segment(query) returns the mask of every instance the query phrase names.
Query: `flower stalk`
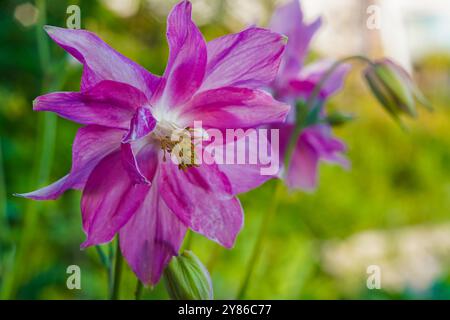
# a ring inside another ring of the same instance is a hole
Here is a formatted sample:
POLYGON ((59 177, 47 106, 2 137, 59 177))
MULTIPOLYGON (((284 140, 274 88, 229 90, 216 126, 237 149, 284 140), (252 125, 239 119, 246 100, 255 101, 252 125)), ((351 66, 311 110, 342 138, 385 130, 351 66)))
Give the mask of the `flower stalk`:
POLYGON ((116 239, 115 259, 114 266, 114 275, 113 279, 111 295, 110 296, 110 300, 118 300, 120 296, 120 291, 119 293, 121 279, 122 269, 123 260, 120 248, 120 245, 119 236, 117 236, 116 239))
POLYGON ((266 236, 267 236, 268 228, 279 206, 284 188, 282 180, 276 181, 275 194, 268 209, 263 216, 260 226, 255 244, 253 248, 251 256, 244 276, 243 281, 239 289, 237 297, 238 300, 244 299, 247 292, 251 277, 258 262, 262 251, 266 236))
MULTIPOLYGON (((39 120, 38 129, 39 136, 37 152, 39 159, 33 170, 32 179, 40 185, 46 183, 49 179, 55 148, 56 129, 57 121, 56 115, 52 114, 43 114, 39 120)), ((49 69, 50 61, 50 53, 48 41, 43 31, 43 27, 46 23, 46 0, 36 0, 36 6, 39 11, 39 18, 36 27, 36 38, 40 68, 43 74, 42 91, 53 90, 57 90, 61 85, 64 76, 64 72, 60 72, 58 77, 53 78, 49 69)), ((33 243, 33 237, 35 233, 31 230, 38 223, 38 214, 40 205, 33 203, 29 203, 25 209, 23 226, 20 239, 17 248, 17 253, 15 263, 17 265, 23 265, 26 258, 29 246, 33 243)), ((17 283, 26 271, 21 269, 15 268, 15 272, 12 272, 4 281, 3 292, 0 296, 3 299, 9 299, 15 296, 17 288, 17 283)))

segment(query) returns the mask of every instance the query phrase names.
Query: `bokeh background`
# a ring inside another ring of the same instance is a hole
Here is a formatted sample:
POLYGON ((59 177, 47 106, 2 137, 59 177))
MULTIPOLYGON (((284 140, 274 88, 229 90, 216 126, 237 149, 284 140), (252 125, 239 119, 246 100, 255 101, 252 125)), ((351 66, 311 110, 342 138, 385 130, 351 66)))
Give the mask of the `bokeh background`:
MULTIPOLYGON (((405 122, 410 130, 402 131, 376 103, 361 80, 360 66, 355 65, 343 91, 329 102, 327 108, 354 113, 357 120, 336 129, 336 134, 348 143, 352 168, 348 172, 338 167, 323 165, 320 172, 320 185, 315 193, 285 192, 280 209, 270 226, 267 241, 249 287, 247 298, 262 299, 449 299, 450 295, 450 7, 449 1, 358 0, 332 1, 302 0, 306 18, 310 21, 319 15, 324 16, 324 25, 313 42, 310 60, 320 57, 336 58, 359 53, 375 57, 389 55, 409 69, 435 108, 434 113, 420 112, 419 119, 405 122), (366 28, 368 5, 380 5, 383 20, 380 31, 366 28), (368 265, 380 265, 382 290, 369 290, 366 285, 368 265)), ((156 74, 163 74, 168 52, 165 37, 165 18, 174 2, 165 0, 41 1, 36 2, 1 0, 0 8, 0 299, 104 299, 108 297, 108 273, 94 247, 80 252, 79 245, 84 239, 79 210, 80 191, 69 191, 57 201, 38 202, 12 197, 13 193, 33 190, 64 175, 69 170, 71 161, 71 144, 78 126, 49 114, 32 113, 32 101, 37 95, 56 90, 78 91, 81 67, 46 37, 39 25, 45 15, 48 24, 65 27, 67 18, 66 7, 76 3, 81 9, 81 27, 95 32, 116 49, 156 74), (81 267, 81 290, 68 290, 66 269, 70 264, 81 267)), ((264 212, 270 203, 274 188, 273 182, 240 197, 245 209, 245 225, 233 250, 227 250, 197 235, 192 236, 192 249, 207 266, 212 276, 216 298, 233 299, 237 294, 264 212)), ((208 40, 243 28, 251 24, 266 25, 274 7, 283 1, 259 0, 193 0, 195 20, 208 40)), ((121 298, 133 298, 136 280, 127 266, 121 284, 121 298)), ((153 290, 145 289, 144 299, 168 298, 161 282, 153 290)), ((112 246, 105 245, 102 249, 107 255, 112 246)))

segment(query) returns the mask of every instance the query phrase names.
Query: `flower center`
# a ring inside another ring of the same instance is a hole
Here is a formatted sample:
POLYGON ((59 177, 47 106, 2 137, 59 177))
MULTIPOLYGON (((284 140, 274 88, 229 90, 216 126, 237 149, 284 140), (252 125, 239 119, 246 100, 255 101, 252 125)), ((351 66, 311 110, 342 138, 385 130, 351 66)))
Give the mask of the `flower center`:
POLYGON ((158 122, 155 128, 152 132, 152 136, 159 144, 164 153, 163 156, 163 161, 166 161, 166 154, 168 153, 170 158, 177 164, 180 170, 185 170, 189 168, 198 166, 196 159, 193 130, 188 127, 183 129, 168 121, 163 120, 158 122))

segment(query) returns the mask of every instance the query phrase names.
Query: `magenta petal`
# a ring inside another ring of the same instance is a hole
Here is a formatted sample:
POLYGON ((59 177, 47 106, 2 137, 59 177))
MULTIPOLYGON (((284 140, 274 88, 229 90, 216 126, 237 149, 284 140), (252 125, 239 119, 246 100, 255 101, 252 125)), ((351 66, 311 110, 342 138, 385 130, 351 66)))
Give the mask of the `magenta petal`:
POLYGON ((186 109, 182 119, 187 119, 188 122, 201 121, 203 126, 217 128, 242 128, 255 127, 266 124, 280 122, 284 121, 289 111, 290 106, 273 99, 270 95, 263 91, 244 88, 230 87, 226 87, 202 92, 193 97, 186 109))
MULTIPOLYGON (((310 64, 302 69, 300 73, 298 78, 303 82, 312 84, 312 88, 307 95, 309 96, 315 86, 329 69, 335 61, 327 60, 322 60, 315 63, 310 64)), ((323 98, 327 98, 332 95, 339 91, 343 87, 344 83, 345 77, 351 69, 351 65, 347 64, 341 64, 333 73, 324 84, 322 89, 320 93, 323 98)))
POLYGON ((133 271, 144 284, 151 285, 157 284, 165 267, 173 256, 177 255, 186 231, 186 228, 180 221, 174 213, 170 211, 158 192, 158 184, 154 183, 144 202, 136 213, 124 227, 120 230, 120 244, 122 253, 128 263, 133 271))
POLYGON ((46 187, 33 192, 17 195, 19 196, 39 200, 49 200, 58 198, 63 193, 67 190, 73 188, 79 189, 83 188, 90 174, 96 165, 106 156, 119 148, 121 139, 125 132, 122 130, 90 125, 79 129, 74 141, 72 151, 72 167, 70 173, 61 179, 46 187))
POLYGON ((282 35, 260 28, 250 28, 238 33, 224 36, 216 39, 208 43, 208 63, 204 82, 200 90, 202 91, 227 86, 240 86, 250 88, 257 88, 269 84, 275 79, 285 46, 285 41, 282 35))
POLYGON ((83 228, 87 236, 87 240, 81 245, 84 247, 109 242, 120 229, 131 217, 139 208, 143 202, 149 190, 149 185, 134 185, 122 165, 120 152, 115 152, 102 160, 93 171, 90 176, 83 191, 81 203, 81 207, 83 223, 83 228))
POLYGON ((150 109, 146 108, 138 108, 132 118, 130 124, 129 130, 123 139, 123 142, 128 142, 139 139, 145 136, 151 132, 155 128, 156 124, 156 119, 152 115, 150 109))
POLYGON ((83 124, 95 124, 109 127, 124 128, 128 128, 129 122, 137 108, 146 104, 147 100, 144 94, 137 89, 124 83, 106 80, 100 82, 84 92, 56 92, 41 96, 35 99, 33 106, 35 111, 52 111, 65 118, 83 124))
MULTIPOLYGON (((223 172, 227 177, 232 187, 232 194, 235 195, 247 192, 258 187, 270 179, 274 178, 278 172, 272 175, 262 174, 262 167, 268 167, 268 165, 264 165, 260 162, 258 148, 250 148, 248 143, 240 143, 237 139, 234 143, 230 143, 223 146, 225 150, 231 146, 235 151, 235 158, 233 164, 218 164, 219 170, 223 172), (243 164, 239 164, 237 154, 245 154, 248 159, 254 157, 258 161, 254 164, 249 163, 243 164)), ((240 138, 241 139, 247 139, 248 133, 240 138)), ((270 142, 267 140, 267 147, 270 148, 270 142)), ((259 136, 258 139, 263 139, 266 137, 259 136)), ((282 165, 281 161, 278 165, 282 165)), ((274 158, 276 155, 272 155, 274 158)), ((220 155, 220 157, 225 158, 220 155)))
POLYGON ((289 3, 277 9, 274 14, 271 21, 270 28, 273 31, 286 35, 288 38, 288 43, 286 49, 280 68, 279 77, 282 81, 291 77, 297 73, 300 69, 306 56, 311 39, 322 23, 320 18, 316 20, 310 25, 306 25, 303 20, 303 13, 302 13, 299 1, 294 0, 289 3))
POLYGON ((129 175, 129 177, 134 184, 150 184, 146 177, 142 174, 140 169, 136 158, 132 149, 131 143, 122 143, 121 150, 121 155, 122 165, 129 175))
POLYGON ((150 99, 152 95, 159 83, 159 78, 153 75, 142 67, 116 51, 104 42, 95 34, 85 30, 66 29, 52 26, 45 26, 45 29, 49 35, 55 42, 78 60, 84 67, 81 88, 82 91, 86 90, 103 80, 111 80, 126 83, 137 88, 141 91, 150 99))
POLYGON ((131 121, 130 128, 124 137, 121 149, 122 162, 132 181, 136 184, 150 184, 146 177, 142 174, 139 167, 135 156, 134 149, 139 149, 143 143, 138 142, 132 143, 134 141, 141 139, 150 133, 156 127, 156 121, 153 117, 150 110, 147 108, 138 108, 131 121))
POLYGON ((243 224, 243 214, 241 206, 237 198, 231 195, 232 188, 225 174, 220 171, 216 165, 211 165, 203 164, 199 167, 190 168, 185 171, 181 170, 175 165, 169 162, 165 162, 161 168, 161 178, 160 191, 161 195, 170 209, 188 226, 193 230, 228 248, 233 246, 235 239, 243 224))
POLYGON ((287 185, 292 189, 301 189, 307 191, 313 191, 315 188, 317 183, 318 167, 319 157, 313 147, 312 147, 300 137, 297 146, 293 152, 287 175, 287 185))
POLYGON ((347 151, 346 145, 340 140, 332 136, 331 129, 329 126, 323 125, 311 127, 305 130, 303 134, 303 139, 309 143, 316 151, 319 155, 321 160, 329 162, 338 164, 347 169, 350 165, 348 160, 341 154, 347 151))
POLYGON ((339 140, 331 136, 330 128, 326 126, 316 126, 305 129, 300 136, 296 148, 293 153, 287 176, 287 183, 290 188, 297 188, 309 191, 314 190, 317 184, 318 166, 320 160, 332 163, 336 163, 346 168, 349 166, 349 161, 341 154, 346 151, 346 146, 339 140))
POLYGON ((173 8, 167 20, 167 37, 170 51, 168 63, 163 78, 166 80, 164 91, 161 103, 169 108, 177 106, 189 100, 201 85, 204 76, 207 58, 206 44, 200 31, 191 19, 192 4, 188 1, 182 1, 173 8))

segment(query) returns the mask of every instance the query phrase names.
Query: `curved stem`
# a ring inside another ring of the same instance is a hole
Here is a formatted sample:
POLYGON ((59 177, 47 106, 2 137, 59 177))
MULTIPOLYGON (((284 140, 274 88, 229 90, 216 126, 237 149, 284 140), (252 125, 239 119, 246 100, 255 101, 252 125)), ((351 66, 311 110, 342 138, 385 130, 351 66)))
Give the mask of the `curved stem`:
MULTIPOLYGON (((279 205, 283 186, 281 181, 277 181, 277 184, 274 198, 269 208, 263 217, 257 240, 253 249, 250 261, 247 268, 243 281, 238 294, 237 299, 244 299, 253 271, 261 253, 268 227, 273 216, 277 210, 279 205)), ((315 86, 311 94, 306 101, 306 110, 312 110, 316 102, 323 87, 337 69, 338 67, 347 62, 353 60, 361 61, 368 64, 373 65, 372 61, 366 57, 358 55, 355 55, 338 60, 334 63, 330 67, 315 86)), ((294 132, 290 137, 284 161, 285 172, 287 173, 294 148, 300 134, 304 127, 304 123, 298 122, 295 127, 294 132)), ((319 112, 321 110, 314 110, 319 112)))
POLYGON ((244 299, 250 282, 251 277, 261 254, 263 245, 267 234, 268 228, 278 208, 281 198, 282 192, 284 188, 281 180, 279 180, 275 183, 277 183, 275 193, 270 206, 263 216, 255 244, 252 253, 251 257, 249 262, 240 288, 237 297, 238 300, 244 299))
POLYGON ((142 293, 143 289, 143 285, 141 281, 138 278, 137 281, 135 292, 135 300, 141 300, 142 293))
POLYGON ((6 227, 8 219, 7 218, 6 187, 4 173, 3 163, 2 142, 0 137, 0 216, 1 214, 0 220, 2 223, 2 227, 6 227))
MULTIPOLYGON (((317 100, 322 89, 326 83, 331 77, 336 70, 343 64, 352 60, 360 61, 373 66, 373 62, 368 58, 364 56, 359 55, 355 55, 340 59, 333 63, 330 67, 315 86, 311 94, 308 98, 306 102, 306 110, 311 110, 314 106, 317 100)), ((304 128, 303 123, 297 123, 294 132, 291 136, 288 145, 286 155, 284 161, 285 174, 286 172, 287 174, 289 165, 295 145, 298 139, 301 132, 304 128)))
POLYGON ((118 300, 119 298, 119 292, 120 284, 122 269, 122 257, 120 247, 119 235, 118 237, 117 235, 116 242, 115 258, 114 275, 112 289, 110 300, 118 300))

